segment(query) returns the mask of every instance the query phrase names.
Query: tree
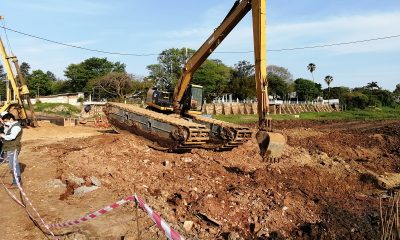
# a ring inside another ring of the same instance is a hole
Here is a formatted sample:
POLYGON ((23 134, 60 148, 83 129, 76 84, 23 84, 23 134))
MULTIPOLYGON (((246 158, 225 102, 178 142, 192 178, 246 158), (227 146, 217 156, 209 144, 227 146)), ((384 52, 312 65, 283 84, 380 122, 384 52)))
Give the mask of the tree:
POLYGON ((221 97, 225 92, 226 94, 231 71, 231 68, 225 65, 219 60, 206 60, 193 75, 192 82, 193 84, 197 84, 203 86, 204 95, 207 100, 211 100, 216 97, 221 97))
POLYGON ((344 87, 331 87, 328 91, 328 88, 327 88, 323 90, 323 97, 326 99, 330 98, 335 99, 339 99, 340 102, 342 102, 345 94, 350 93, 350 88, 344 87))
POLYGON ((364 94, 368 99, 368 106, 388 106, 390 107, 394 105, 395 101, 396 100, 394 95, 390 91, 382 89, 382 88, 378 86, 377 82, 371 82, 366 84, 366 86, 355 88, 353 89, 353 93, 356 92, 364 94))
POLYGON ((55 80, 57 81, 52 81, 50 88, 51 90, 51 94, 57 94, 64 93, 68 92, 69 82, 64 80, 55 80))
POLYGON ((50 71, 47 71, 46 74, 52 81, 57 81, 57 79, 55 75, 55 74, 50 71))
POLYGON ((367 83, 367 85, 363 88, 365 88, 371 91, 380 89, 382 88, 378 86, 377 82, 371 81, 373 82, 367 83))
POLYGON ((245 99, 252 98, 256 97, 256 85, 254 77, 254 65, 247 61, 239 61, 234 67, 231 71, 231 75, 227 91, 232 94, 233 98, 245 99))
POLYGON ((154 80, 147 78, 142 79, 144 80, 139 80, 133 79, 132 82, 132 91, 130 95, 133 97, 138 97, 142 98, 142 99, 146 97, 147 92, 149 88, 153 87, 155 84, 154 80))
POLYGON ((183 67, 186 62, 187 58, 192 55, 195 51, 193 49, 181 48, 182 49, 175 48, 171 48, 165 50, 159 54, 158 59, 158 64, 153 64, 146 67, 150 72, 149 77, 155 80, 157 86, 161 89, 170 89, 174 87, 181 75, 183 67))
POLYGON ((293 77, 291 73, 286 68, 275 65, 271 65, 267 66, 267 73, 271 73, 279 77, 285 81, 289 83, 293 81, 293 77))
POLYGON ((132 87, 133 75, 122 72, 111 72, 107 74, 96 79, 94 86, 99 87, 103 92, 103 96, 107 96, 113 98, 123 99, 127 96, 126 95, 132 92, 132 87))
POLYGON ((22 62, 20 66, 20 70, 24 78, 26 79, 28 78, 30 74, 30 70, 31 68, 29 64, 25 62, 22 62))
POLYGON ((346 104, 347 109, 353 109, 355 108, 362 109, 366 108, 369 104, 369 100, 368 96, 360 92, 350 92, 345 94, 343 100, 345 106, 346 104))
POLYGON ((68 78, 69 90, 74 92, 81 91, 92 91, 93 84, 91 80, 98 78, 107 74, 111 72, 120 72, 125 73, 125 64, 118 62, 114 63, 107 60, 107 58, 99 58, 93 57, 88 59, 87 59, 80 63, 76 64, 70 64, 64 71, 65 76, 68 78))
POLYGON ((313 82, 315 82, 313 74, 314 70, 315 72, 316 66, 314 63, 309 63, 309 66, 308 64, 307 68, 310 72, 312 75, 313 82))
POLYGON ((330 85, 333 80, 333 77, 329 75, 327 75, 324 79, 325 83, 326 82, 328 86, 328 90, 329 94, 328 99, 330 98, 330 85))
POLYGON ((6 94, 6 82, 7 80, 6 73, 5 73, 3 65, 0 65, 0 100, 4 99, 6 94))
POLYGON ((275 96, 275 97, 279 96, 283 99, 287 99, 290 93, 294 90, 293 87, 293 77, 289 70, 283 67, 275 65, 271 65, 267 66, 267 78, 269 90, 269 94, 271 94, 275 96))
POLYGON ((398 84, 397 83, 396 88, 393 92, 395 94, 400 95, 400 84, 398 84))
POLYGON ((302 101, 309 101, 314 99, 318 96, 321 91, 321 85, 317 84, 310 80, 299 78, 294 81, 295 87, 296 92, 299 100, 302 101))
POLYGON ((268 73, 267 77, 268 81, 268 87, 269 95, 275 96, 273 97, 276 99, 280 98, 286 100, 288 95, 290 92, 289 83, 285 81, 280 77, 279 76, 272 73, 268 73))
POLYGON ((244 60, 240 61, 234 65, 234 73, 235 77, 253 77, 254 75, 255 70, 255 66, 249 62, 244 60))
POLYGON ((398 84, 397 83, 396 88, 393 92, 393 96, 394 94, 395 101, 399 103, 400 101, 400 84, 398 84))
POLYGON ((150 73, 148 77, 148 78, 153 79, 154 79, 155 83, 155 84, 158 88, 163 89, 163 90, 172 88, 172 84, 170 76, 160 64, 151 64, 146 67, 149 71, 150 73))
POLYGON ((29 76, 29 78, 27 78, 28 87, 31 91, 32 96, 39 94, 40 95, 46 95, 51 94, 51 87, 52 83, 54 80, 41 70, 34 70, 29 76))

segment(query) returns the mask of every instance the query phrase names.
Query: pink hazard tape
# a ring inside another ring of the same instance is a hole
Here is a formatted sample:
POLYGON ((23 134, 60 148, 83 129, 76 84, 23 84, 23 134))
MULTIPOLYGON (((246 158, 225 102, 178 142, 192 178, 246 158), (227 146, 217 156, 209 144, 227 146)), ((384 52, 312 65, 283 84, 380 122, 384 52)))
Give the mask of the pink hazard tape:
POLYGON ((156 224, 159 229, 162 230, 169 240, 184 240, 184 239, 178 232, 173 229, 156 213, 147 205, 145 203, 142 198, 137 195, 135 195, 136 200, 141 208, 147 212, 150 217, 156 224))
POLYGON ((159 229, 166 235, 168 239, 173 240, 185 240, 178 232, 173 229, 156 213, 144 202, 142 198, 137 195, 132 195, 117 202, 94 212, 90 213, 83 217, 75 220, 68 221, 63 223, 59 223, 47 225, 51 228, 59 228, 66 227, 79 224, 95 218, 111 211, 117 208, 122 205, 132 201, 136 201, 143 210, 147 212, 150 217, 156 224, 159 229))
POLYGON ((117 202, 94 212, 90 213, 83 217, 78 219, 69 221, 62 223, 50 224, 49 227, 54 228, 58 228, 70 226, 79 224, 95 218, 102 215, 107 213, 115 209, 124 204, 135 200, 135 196, 130 196, 128 197, 123 199, 117 202))

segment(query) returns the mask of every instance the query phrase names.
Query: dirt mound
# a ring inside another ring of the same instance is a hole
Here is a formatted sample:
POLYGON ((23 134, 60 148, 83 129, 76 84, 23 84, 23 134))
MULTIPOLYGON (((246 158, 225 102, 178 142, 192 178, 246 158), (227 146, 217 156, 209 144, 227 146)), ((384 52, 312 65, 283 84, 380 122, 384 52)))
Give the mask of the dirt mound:
MULTIPOLYGON (((282 132, 288 137, 289 145, 285 147, 284 154, 279 163, 268 164, 260 158, 255 140, 229 152, 214 152, 198 149, 190 153, 178 154, 160 152, 148 147, 148 142, 131 134, 89 133, 87 127, 75 132, 72 128, 32 129, 36 136, 25 136, 27 146, 23 158, 28 167, 23 175, 26 187, 36 203, 42 203, 40 199, 46 199, 46 204, 39 204, 39 209, 50 223, 78 217, 89 209, 93 210, 134 193, 140 194, 149 205, 177 230, 190 239, 379 239, 379 196, 383 192, 377 181, 387 172, 393 173, 397 172, 399 137, 395 133, 399 130, 400 122, 333 122, 327 123, 305 122, 302 127, 297 120, 278 125, 276 130, 282 132), (49 189, 39 182, 60 179, 61 183, 67 183, 72 175, 83 180, 85 186, 87 179, 96 178, 101 182, 101 187, 82 196, 74 195, 75 187, 49 189), (183 227, 185 220, 194 222, 192 229, 183 227), (60 139, 56 136, 70 137, 77 135, 83 138, 60 139), (53 134, 48 140, 37 135, 53 134)), ((84 237, 125 238, 137 236, 136 221, 138 221, 142 239, 165 239, 162 233, 156 229, 149 218, 142 212, 135 218, 135 207, 127 205, 104 217, 67 230, 84 237)))
POLYGON ((279 129, 288 136, 288 143, 293 146, 300 146, 312 152, 320 151, 326 153, 331 157, 340 157, 348 161, 354 161, 358 162, 368 169, 375 171, 381 174, 385 172, 400 172, 400 167, 398 161, 400 154, 400 123, 395 121, 356 122, 331 123, 330 125, 315 125, 311 128, 303 128, 305 127, 285 129, 285 128, 279 129))
POLYGON ((332 158, 321 151, 310 152, 298 147, 287 147, 281 163, 269 165, 260 159, 255 142, 249 142, 242 147, 229 152, 218 153, 199 150, 184 154, 166 154, 146 147, 145 143, 134 135, 105 135, 78 141, 67 141, 63 150, 61 145, 50 146, 53 155, 58 155, 60 161, 57 170, 59 178, 63 180, 71 173, 77 176, 96 176, 103 182, 106 188, 121 195, 137 190, 156 211, 163 214, 167 221, 171 223, 180 231, 191 237, 200 239, 221 238, 237 234, 247 239, 258 237, 262 239, 276 234, 280 236, 304 239, 320 237, 335 238, 345 238, 349 236, 360 239, 378 235, 378 227, 371 223, 377 220, 377 199, 364 193, 374 189, 374 185, 362 183, 359 179, 359 174, 344 159, 332 158), (183 221, 194 221, 194 228, 189 232, 184 232, 183 221))

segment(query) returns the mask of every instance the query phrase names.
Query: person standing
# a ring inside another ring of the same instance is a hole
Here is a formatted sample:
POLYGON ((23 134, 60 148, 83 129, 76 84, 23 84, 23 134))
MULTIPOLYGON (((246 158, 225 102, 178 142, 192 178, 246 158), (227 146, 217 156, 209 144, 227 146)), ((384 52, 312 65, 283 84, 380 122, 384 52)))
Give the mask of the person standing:
POLYGON ((22 185, 20 167, 18 156, 21 149, 22 128, 18 121, 16 121, 14 115, 10 113, 8 113, 1 117, 5 126, 5 132, 0 135, 3 140, 3 155, 4 159, 7 159, 9 163, 9 167, 13 175, 13 180, 11 185, 15 187, 17 185, 16 178, 22 185), (13 168, 14 160, 16 165, 16 176, 14 176, 14 172, 13 168))

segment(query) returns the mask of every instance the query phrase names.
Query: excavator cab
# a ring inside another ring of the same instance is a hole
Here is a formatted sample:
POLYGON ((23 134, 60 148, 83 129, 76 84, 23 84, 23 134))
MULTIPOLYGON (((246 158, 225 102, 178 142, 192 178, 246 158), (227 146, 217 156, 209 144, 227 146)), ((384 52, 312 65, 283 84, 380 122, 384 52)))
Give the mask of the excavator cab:
MULTIPOLYGON (((156 88, 151 88, 147 93, 146 104, 149 108, 157 110, 161 112, 168 113, 173 113, 173 91, 163 91, 156 88)), ((187 88, 181 102, 182 104, 182 109, 184 109, 184 112, 187 112, 191 114, 202 114, 203 92, 203 87, 199 85, 190 84, 187 88)))
POLYGON ((199 85, 190 84, 186 90, 181 102, 183 106, 182 109, 184 114, 185 113, 194 114, 198 115, 202 113, 203 93, 203 87, 199 85))

